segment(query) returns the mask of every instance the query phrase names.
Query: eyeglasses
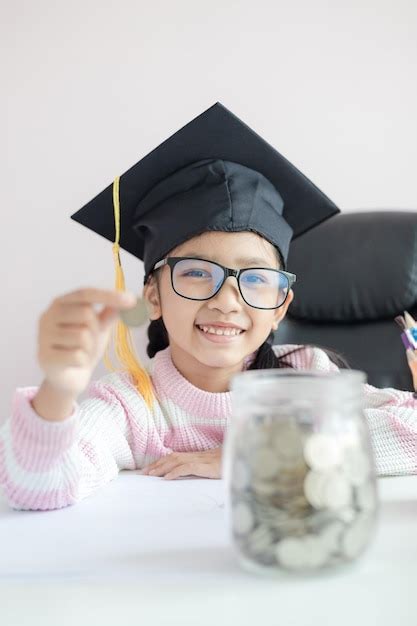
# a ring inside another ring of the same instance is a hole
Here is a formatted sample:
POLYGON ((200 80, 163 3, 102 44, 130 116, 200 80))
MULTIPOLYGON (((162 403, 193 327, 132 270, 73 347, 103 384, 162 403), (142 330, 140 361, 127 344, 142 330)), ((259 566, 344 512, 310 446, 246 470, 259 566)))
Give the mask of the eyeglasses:
POLYGON ((156 263, 152 271, 156 270, 165 265, 169 265, 171 272, 171 282, 173 289, 179 296, 192 300, 208 300, 217 294, 229 276, 234 276, 237 280, 240 293, 243 299, 249 306, 260 309, 276 309, 283 305, 287 297, 292 284, 297 280, 295 275, 284 271, 267 268, 247 268, 237 270, 225 267, 215 262, 193 257, 168 257, 156 263))

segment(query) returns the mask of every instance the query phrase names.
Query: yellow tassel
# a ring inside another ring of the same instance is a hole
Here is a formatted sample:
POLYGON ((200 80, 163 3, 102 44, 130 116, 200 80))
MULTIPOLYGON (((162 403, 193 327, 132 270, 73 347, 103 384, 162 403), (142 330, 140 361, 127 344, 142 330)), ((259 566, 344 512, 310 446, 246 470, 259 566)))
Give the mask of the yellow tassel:
MULTIPOLYGON (((119 318, 110 336, 103 359, 106 368, 111 371, 128 371, 130 375, 134 385, 139 393, 144 399, 149 408, 151 408, 154 400, 154 396, 151 379, 148 373, 140 364, 132 340, 129 327, 119 318), (122 367, 117 369, 112 365, 109 355, 109 350, 111 341, 115 348, 115 352, 122 367)), ((125 291, 125 281, 120 259, 120 249, 119 245, 120 233, 120 214, 119 183, 120 177, 116 177, 113 186, 113 199, 115 222, 116 237, 113 246, 113 252, 115 267, 115 289, 121 291, 125 291)))

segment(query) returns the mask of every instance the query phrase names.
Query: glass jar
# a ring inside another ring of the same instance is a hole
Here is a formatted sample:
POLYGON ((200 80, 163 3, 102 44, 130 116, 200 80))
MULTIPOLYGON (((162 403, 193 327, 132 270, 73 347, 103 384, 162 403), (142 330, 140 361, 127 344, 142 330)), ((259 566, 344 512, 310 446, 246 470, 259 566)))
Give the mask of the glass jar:
POLYGON ((378 507, 375 466, 368 428, 363 413, 363 384, 366 380, 365 373, 347 369, 336 373, 284 369, 244 371, 234 376, 231 383, 233 413, 224 444, 223 470, 228 492, 227 509, 233 544, 243 567, 260 572, 281 572, 285 570, 304 574, 352 561, 362 554, 374 533, 378 507))

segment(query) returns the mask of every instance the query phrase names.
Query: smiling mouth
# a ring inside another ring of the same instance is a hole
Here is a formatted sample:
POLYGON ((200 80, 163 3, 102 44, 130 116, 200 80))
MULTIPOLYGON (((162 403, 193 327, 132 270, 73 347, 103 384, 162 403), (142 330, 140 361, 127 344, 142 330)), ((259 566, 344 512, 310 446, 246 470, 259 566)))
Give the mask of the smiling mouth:
POLYGON ((246 332, 242 329, 226 327, 223 328, 206 325, 200 325, 196 324, 196 327, 206 334, 220 336, 237 336, 246 332))

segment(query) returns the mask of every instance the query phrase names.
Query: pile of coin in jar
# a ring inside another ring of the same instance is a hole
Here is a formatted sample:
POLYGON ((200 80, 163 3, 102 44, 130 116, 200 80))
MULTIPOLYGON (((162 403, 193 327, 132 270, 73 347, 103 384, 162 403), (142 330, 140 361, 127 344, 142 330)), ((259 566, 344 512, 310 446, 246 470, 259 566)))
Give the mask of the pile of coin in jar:
POLYGON ((371 456, 360 433, 315 431, 290 418, 276 420, 265 417, 244 425, 236 435, 231 474, 231 506, 233 538, 244 559, 265 569, 276 568, 299 571, 318 569, 353 559, 361 554, 369 542, 374 527, 377 504, 376 485, 371 456))

